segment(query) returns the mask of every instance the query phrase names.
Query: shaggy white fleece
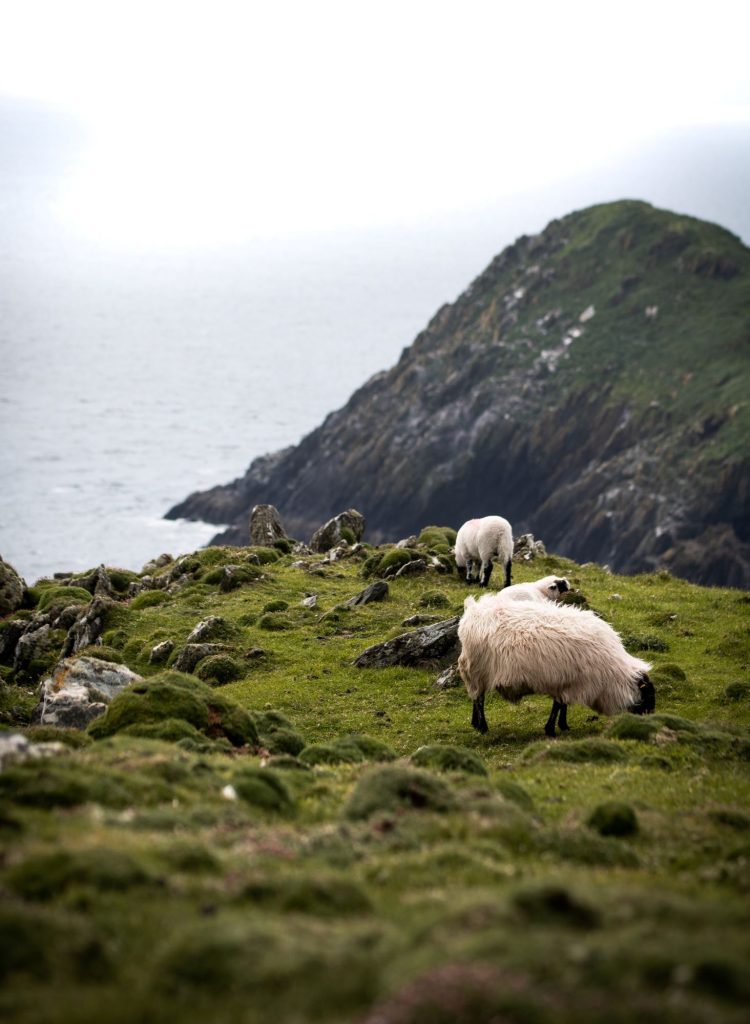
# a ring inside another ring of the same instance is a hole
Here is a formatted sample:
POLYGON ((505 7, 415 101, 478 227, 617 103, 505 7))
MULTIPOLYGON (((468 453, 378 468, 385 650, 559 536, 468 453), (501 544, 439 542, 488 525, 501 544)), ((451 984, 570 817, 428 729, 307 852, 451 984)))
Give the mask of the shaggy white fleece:
POLYGON ((497 595, 490 599, 466 598, 458 633, 463 648, 457 665, 469 695, 473 700, 495 688, 509 701, 517 701, 527 694, 543 694, 565 704, 579 703, 607 715, 627 709, 640 701, 638 678, 652 667, 648 663, 627 653, 617 633, 605 622, 590 611, 543 601, 504 601, 497 595))

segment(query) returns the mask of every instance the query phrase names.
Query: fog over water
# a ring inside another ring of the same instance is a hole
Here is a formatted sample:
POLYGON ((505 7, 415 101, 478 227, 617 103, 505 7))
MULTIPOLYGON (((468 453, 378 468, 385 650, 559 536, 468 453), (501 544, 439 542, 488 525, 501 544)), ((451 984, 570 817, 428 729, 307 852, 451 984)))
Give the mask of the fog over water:
MULTIPOLYGON (((210 150, 235 133, 245 94, 233 98, 214 131, 192 143, 192 122, 177 110, 175 150, 164 148, 173 122, 160 120, 170 97, 148 118, 150 89, 164 77, 157 35, 132 110, 125 78, 106 95, 107 54, 98 54, 103 101, 84 76, 75 82, 76 55, 50 43, 31 64, 20 47, 0 42, 0 553, 27 578, 106 563, 135 569, 165 549, 175 555, 206 543, 217 527, 164 521, 166 509, 192 492, 240 476, 254 457, 297 442, 374 373, 391 366, 443 303, 454 300, 500 250, 521 234, 539 232, 550 219, 597 202, 633 197, 717 222, 750 241, 750 134, 734 75, 716 123, 657 122, 638 136, 634 106, 622 136, 589 105, 595 97, 581 62, 568 65, 577 106, 558 96, 550 117, 574 110, 579 121, 553 130, 523 113, 524 92, 498 88, 496 100, 486 94, 502 67, 488 63, 492 48, 482 42, 485 62, 460 58, 478 75, 471 94, 459 91, 468 74, 447 80, 438 54, 426 70, 443 106, 433 103, 411 59, 432 51, 401 46, 398 80, 384 98, 373 73, 352 100, 333 71, 323 82, 320 104, 299 86, 326 65, 325 52, 313 58, 301 34, 294 59, 309 62, 285 93, 279 121, 270 109, 251 125, 244 150, 210 150), (100 120, 77 117, 72 111, 79 94, 100 120), (50 98, 58 86, 68 99, 57 108, 50 98), (107 107, 124 118, 121 137, 107 107), (516 167, 512 180, 499 173, 505 164, 516 167), (292 146, 296 130, 308 148, 292 146), (110 132, 93 138, 95 122, 110 132), (189 158, 201 156, 197 177, 189 158)), ((555 84, 537 82, 536 111, 548 108, 555 84)), ((443 17, 440 42, 447 54, 455 42, 450 18, 443 17)), ((197 110, 196 134, 212 122, 214 107, 197 110)), ((651 95, 641 81, 638 108, 647 112, 651 95)), ((426 24, 413 17, 405 29, 420 38, 426 24)), ((347 73, 357 80, 357 56, 348 55, 347 73)), ((193 59, 186 49, 181 71, 193 73, 193 59)), ((186 78, 196 99, 206 83, 186 78)), ((384 44, 393 37, 385 22, 378 28, 384 44)), ((202 22, 195 20, 196 47, 202 46, 202 22)), ((369 54, 369 72, 378 70, 380 58, 369 54)), ((29 14, 26 42, 37 37, 29 14)), ((523 62, 506 71, 517 82, 523 62)), ((468 20, 462 34, 476 38, 468 20)), ((540 74, 549 64, 536 55, 540 74)))

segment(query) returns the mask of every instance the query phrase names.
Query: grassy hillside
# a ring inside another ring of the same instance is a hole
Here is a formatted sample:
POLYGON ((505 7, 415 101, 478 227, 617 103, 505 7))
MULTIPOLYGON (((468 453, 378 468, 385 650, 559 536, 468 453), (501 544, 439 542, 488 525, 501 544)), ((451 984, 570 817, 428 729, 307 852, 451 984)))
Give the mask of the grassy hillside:
MULTIPOLYGON (((460 612, 466 589, 454 573, 390 579, 387 600, 346 610, 345 603, 370 581, 371 549, 334 562, 260 550, 261 565, 251 564, 252 549, 209 548, 187 558, 173 591, 151 590, 111 606, 98 655, 130 666, 149 682, 81 733, 24 725, 34 701, 32 680, 3 667, 4 725, 37 741, 62 740, 65 752, 0 772, 2 1013, 18 1022, 171 1021, 373 1021, 406 1024, 506 1021, 744 1021, 750 992, 750 625, 748 596, 736 590, 701 588, 663 574, 622 577, 553 557, 514 567, 515 582, 562 571, 639 655, 653 661, 658 713, 652 718, 599 719, 583 707, 570 710, 570 734, 551 742, 542 736, 549 701, 488 702, 489 736, 473 733, 464 689, 435 689, 439 666, 358 670, 351 662, 366 646, 403 632, 402 621, 418 613, 444 618, 460 612), (192 676, 148 663, 154 645, 171 638, 174 662, 194 625, 217 615, 223 652, 198 663, 192 676), (227 564, 245 567, 225 593, 227 564), (300 603, 315 593, 315 609, 300 603)), ((41 581, 31 594, 40 604, 55 605, 57 583, 41 581)))

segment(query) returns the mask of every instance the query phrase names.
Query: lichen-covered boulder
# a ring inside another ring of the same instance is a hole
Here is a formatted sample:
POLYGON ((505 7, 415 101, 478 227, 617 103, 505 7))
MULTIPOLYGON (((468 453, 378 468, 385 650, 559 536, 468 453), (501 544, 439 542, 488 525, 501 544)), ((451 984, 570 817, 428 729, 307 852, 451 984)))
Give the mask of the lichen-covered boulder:
POLYGON ((95 719, 103 715, 113 698, 131 684, 141 680, 140 676, 130 670, 127 666, 104 661, 96 658, 82 656, 77 658, 65 658, 58 663, 51 676, 42 683, 39 693, 40 701, 32 714, 32 723, 69 728, 84 729, 95 719))
POLYGON ((196 625, 188 636, 186 642, 188 644, 197 644, 216 639, 217 638, 226 636, 229 627, 225 619, 220 616, 212 615, 201 621, 196 625))
POLYGON ((365 517, 355 509, 351 508, 329 520, 315 532, 310 542, 310 548, 316 553, 324 553, 344 541, 350 544, 355 544, 362 540, 366 524, 365 517))
POLYGON ((26 588, 23 580, 13 567, 0 557, 0 617, 10 614, 20 608, 23 602, 24 594, 26 588))

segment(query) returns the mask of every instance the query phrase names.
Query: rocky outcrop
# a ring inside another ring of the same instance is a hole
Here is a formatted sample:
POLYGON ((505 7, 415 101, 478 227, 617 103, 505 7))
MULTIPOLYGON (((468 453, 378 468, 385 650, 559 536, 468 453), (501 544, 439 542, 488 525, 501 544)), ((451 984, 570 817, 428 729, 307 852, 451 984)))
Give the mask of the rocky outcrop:
POLYGON ((69 728, 85 729, 91 721, 103 714, 112 698, 132 683, 142 681, 140 677, 126 666, 82 656, 77 658, 67 658, 60 661, 49 678, 45 679, 40 688, 39 694, 40 700, 32 715, 33 723, 69 728))
POLYGON ((249 527, 249 541, 251 545, 268 546, 273 546, 274 542, 281 539, 288 539, 277 510, 273 505, 265 504, 258 504, 252 508, 249 527))
POLYGON ((361 541, 364 535, 365 527, 365 517, 354 508, 350 508, 330 519, 313 534, 309 546, 312 551, 318 553, 324 553, 345 541, 349 544, 355 544, 361 541))
POLYGON ((512 522, 516 535, 531 531, 544 537, 549 549, 580 561, 597 560, 626 573, 668 566, 695 579, 750 587, 750 461, 746 441, 750 428, 750 370, 740 354, 750 296, 750 251, 734 236, 713 225, 630 201, 587 209, 551 223, 540 236, 523 237, 502 252, 454 303, 441 308, 393 368, 372 378, 298 445, 252 463, 242 480, 192 496, 168 514, 233 524, 216 541, 246 544, 248 510, 260 501, 273 501, 294 536, 307 536, 321 520, 351 505, 365 510, 372 543, 412 534, 428 523, 458 524, 477 515, 500 513, 512 522), (721 545, 700 540, 712 527, 721 530, 721 545))

